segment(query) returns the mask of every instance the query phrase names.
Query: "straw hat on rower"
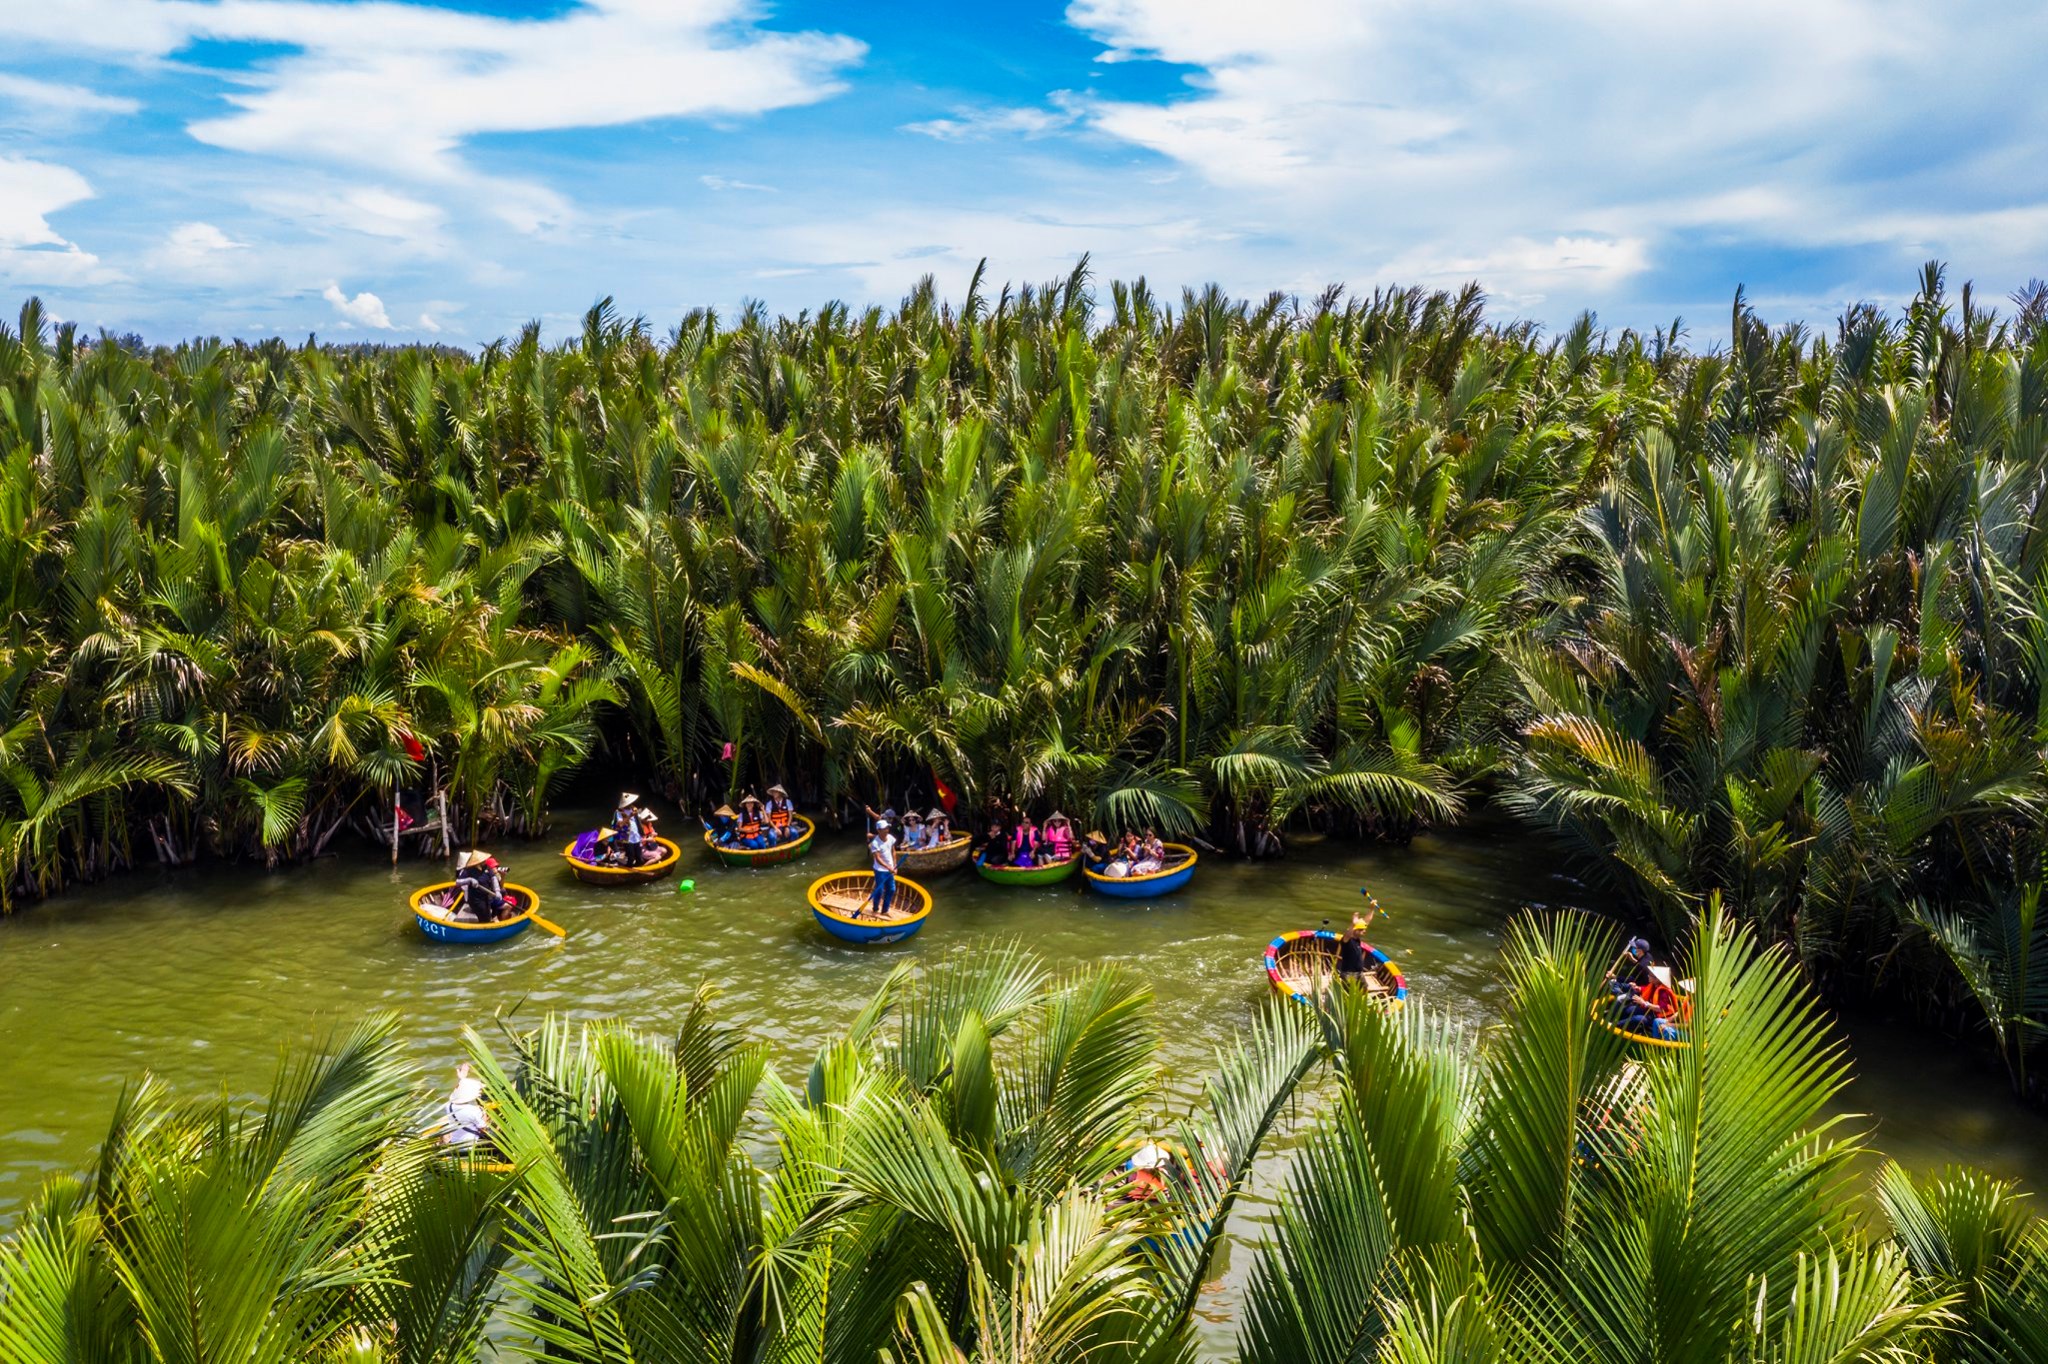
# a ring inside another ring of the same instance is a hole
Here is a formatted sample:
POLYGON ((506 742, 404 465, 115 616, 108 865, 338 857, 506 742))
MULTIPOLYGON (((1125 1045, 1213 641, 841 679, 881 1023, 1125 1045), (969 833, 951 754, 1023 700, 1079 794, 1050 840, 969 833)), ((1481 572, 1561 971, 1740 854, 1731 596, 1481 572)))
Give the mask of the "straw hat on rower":
POLYGON ((767 787, 767 795, 774 796, 780 795, 785 796, 789 794, 785 787, 778 784, 767 787))
POLYGON ((1651 976, 1660 983, 1668 988, 1673 986, 1673 975, 1669 966, 1661 964, 1653 964, 1649 969, 1651 976))
POLYGON ((730 819, 739 817, 729 804, 722 804, 714 813, 714 817, 721 817, 730 819))
POLYGON ((631 806, 637 803, 641 797, 636 793, 625 792, 620 795, 617 801, 617 806, 621 808, 631 806))
POLYGON ((484 863, 489 860, 489 855, 481 850, 470 850, 462 853, 458 860, 457 869, 461 870, 484 863))
POLYGON ((943 809, 935 807, 924 816, 928 820, 937 820, 944 819, 948 817, 943 809))
POLYGON ((742 808, 749 805, 758 806, 762 804, 761 800, 749 791, 741 800, 742 808))

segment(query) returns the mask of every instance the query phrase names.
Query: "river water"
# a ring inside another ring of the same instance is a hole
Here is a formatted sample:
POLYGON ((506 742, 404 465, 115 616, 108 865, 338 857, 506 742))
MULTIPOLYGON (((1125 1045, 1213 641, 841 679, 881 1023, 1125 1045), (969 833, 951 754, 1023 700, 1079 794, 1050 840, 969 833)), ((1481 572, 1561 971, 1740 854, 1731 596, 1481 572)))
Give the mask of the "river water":
MULTIPOLYGON (((419 860, 392 869, 367 851, 273 874, 236 866, 143 873, 30 908, 0 927, 0 1222, 49 1173, 74 1168, 90 1154, 122 1084, 148 1068, 181 1092, 259 1093, 268 1083, 280 1045, 369 1010, 397 1010, 421 1059, 445 1072, 458 1054, 463 1024, 489 1029, 495 1009, 619 1018, 662 1031, 673 1026, 701 981, 721 987, 720 1013, 769 1041, 796 1078, 819 1043, 852 1017, 895 963, 1007 940, 1023 942, 1057 968, 1116 960, 1153 981, 1169 1071, 1192 1092, 1218 1045, 1269 993, 1259 955, 1275 932, 1344 920, 1368 883, 1387 911, 1373 932, 1431 1004, 1479 1023, 1498 996, 1493 969, 1503 926, 1522 906, 1570 900, 1545 851, 1500 830, 1427 835, 1405 849, 1303 841, 1286 861, 1257 865, 1206 858, 1188 890, 1154 902, 1111 902, 1070 885, 1040 891, 989 886, 967 870, 930 881, 937 907, 925 931, 907 944, 860 950, 822 935, 805 906, 805 886, 828 870, 862 864, 856 839, 824 836, 808 858, 776 868, 724 870, 692 843, 678 876, 695 879, 694 893, 677 894, 677 880, 624 889, 590 888, 572 880, 549 844, 505 850, 513 878, 542 892, 544 915, 570 931, 561 943, 536 930, 490 948, 455 949, 423 940, 404 905, 410 887, 438 877, 419 860)), ((1859 1073, 1846 1107, 1874 1118, 1873 1145, 1919 1170, 1964 1161, 2048 1189, 2048 1120, 2010 1104, 1997 1069, 1972 1053, 1873 1022, 1848 1030, 1859 1073)), ((1207 1308, 1220 1336, 1251 1257, 1237 1253, 1207 1308)), ((1264 1191, 1256 1190, 1236 1229, 1255 1228, 1264 1191)))

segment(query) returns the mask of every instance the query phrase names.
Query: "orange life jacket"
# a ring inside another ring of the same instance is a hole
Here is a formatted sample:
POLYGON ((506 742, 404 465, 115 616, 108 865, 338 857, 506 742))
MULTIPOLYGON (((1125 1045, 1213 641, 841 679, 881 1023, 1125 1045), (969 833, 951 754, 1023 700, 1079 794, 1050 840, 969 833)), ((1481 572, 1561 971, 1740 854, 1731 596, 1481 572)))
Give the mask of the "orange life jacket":
POLYGON ((761 824, 757 816, 743 816, 739 826, 740 837, 747 838, 757 837, 761 831, 761 824))
POLYGON ((1674 991, 1660 981, 1652 979, 1647 986, 1640 987, 1645 1003, 1661 1017, 1672 1018, 1679 1012, 1679 1001, 1674 991))
POLYGON ((786 831, 791 827, 793 812, 790 808, 782 806, 772 806, 769 811, 769 820, 772 826, 779 831, 786 831))

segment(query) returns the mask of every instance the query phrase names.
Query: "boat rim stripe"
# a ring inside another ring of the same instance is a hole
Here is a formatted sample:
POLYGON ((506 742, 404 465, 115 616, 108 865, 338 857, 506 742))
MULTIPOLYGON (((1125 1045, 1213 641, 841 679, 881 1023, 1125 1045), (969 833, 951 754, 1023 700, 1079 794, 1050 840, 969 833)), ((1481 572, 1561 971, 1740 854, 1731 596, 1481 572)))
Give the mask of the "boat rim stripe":
MULTIPOLYGON (((1331 930, 1295 930, 1282 933, 1271 941, 1264 950, 1263 963, 1270 978, 1276 987, 1286 990, 1297 999, 1304 998, 1287 984, 1277 969, 1278 953, 1283 947, 1292 942, 1311 937, 1327 938, 1333 941, 1341 940, 1341 935, 1331 930)), ((1395 962, 1382 950, 1367 942, 1363 945, 1374 960, 1388 969, 1394 979, 1396 999, 1405 999, 1407 991, 1406 977, 1395 962)))
POLYGON ((541 903, 539 895, 528 887, 514 883, 505 883, 507 889, 525 894, 528 899, 528 909, 512 918, 483 923, 467 923, 447 918, 423 906, 420 902, 424 896, 441 890, 455 888, 458 883, 454 881, 430 884, 413 892, 410 898, 410 908, 419 918, 460 932, 470 932, 496 930, 531 919, 538 911, 541 903))
POLYGON ((933 902, 930 892, 916 882, 898 875, 895 882, 899 887, 908 886, 922 898, 922 907, 916 915, 903 919, 892 919, 886 922, 854 918, 839 913, 824 906, 817 897, 818 890, 828 883, 853 875, 865 875, 872 879, 873 872, 853 873, 838 871, 819 878, 807 889, 807 898, 814 913, 841 923, 868 929, 882 929, 905 926, 923 921, 931 913, 933 902))

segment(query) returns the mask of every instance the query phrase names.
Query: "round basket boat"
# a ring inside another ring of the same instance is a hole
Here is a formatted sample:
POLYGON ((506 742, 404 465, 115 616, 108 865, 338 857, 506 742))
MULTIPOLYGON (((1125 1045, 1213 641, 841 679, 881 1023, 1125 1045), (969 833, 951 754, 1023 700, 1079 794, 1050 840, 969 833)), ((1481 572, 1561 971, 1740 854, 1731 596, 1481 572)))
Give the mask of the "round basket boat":
POLYGON ((830 934, 845 941, 867 945, 896 942, 914 936, 924 925, 932 909, 932 897, 924 887, 899 875, 896 879, 896 900, 887 916, 878 916, 866 907, 873 880, 872 870, 834 872, 811 884, 807 897, 817 922, 830 934))
POLYGON ((796 815, 793 821, 801 829, 797 837, 767 848, 751 849, 714 844, 712 832, 707 829, 703 836, 705 845, 722 864, 737 867, 756 867, 780 864, 803 856, 810 851, 815 836, 815 823, 807 817, 796 815))
POLYGON ((681 848, 673 841, 663 838, 649 840, 661 852, 659 858, 635 867, 617 867, 589 860, 589 854, 595 850, 585 842, 593 836, 586 833, 564 848, 563 855, 576 879, 589 884, 615 886, 645 883, 660 879, 673 872, 681 857, 681 848))
POLYGON ((1082 863, 1078 852, 1065 861, 1024 867, 975 862, 977 873, 984 879, 996 884, 1011 886, 1040 886, 1056 884, 1070 878, 1082 863))
POLYGON ((540 898, 536 892, 524 886, 506 882, 505 892, 517 901, 518 913, 513 917, 486 923, 457 921, 450 915, 458 884, 450 881, 427 886, 412 893, 409 903, 419 928, 428 938, 441 942, 474 945, 496 942, 526 932, 540 908, 540 898))
POLYGON ((1677 990, 1680 1010, 1675 1025, 1681 1036, 1675 1039, 1667 1039, 1632 1031, 1623 1027, 1615 1018, 1614 1001, 1604 994, 1593 1002, 1592 1015, 1593 1022, 1627 1042, 1646 1049, 1662 1051, 1683 1051, 1691 1048, 1690 1029, 1693 1005, 1691 993, 1677 990))
POLYGON ((1101 893, 1115 898, 1148 899, 1182 889, 1192 878, 1199 855, 1191 846, 1167 842, 1164 846, 1170 859, 1169 864, 1158 871, 1135 876, 1113 877, 1100 873, 1092 867, 1083 867, 1084 872, 1092 888, 1101 893))
MULTIPOLYGON (((1341 935, 1329 930, 1301 930, 1281 934, 1266 946, 1262 963, 1274 989, 1306 1004, 1341 981, 1338 968, 1341 935)), ((1374 999, 1391 1006, 1400 1006, 1407 996, 1406 978, 1385 953, 1366 942, 1367 970, 1359 983, 1374 999)))
POLYGON ((926 876, 936 875, 955 870, 965 865, 970 855, 971 836, 960 834, 939 846, 898 852, 898 863, 900 871, 926 876))

